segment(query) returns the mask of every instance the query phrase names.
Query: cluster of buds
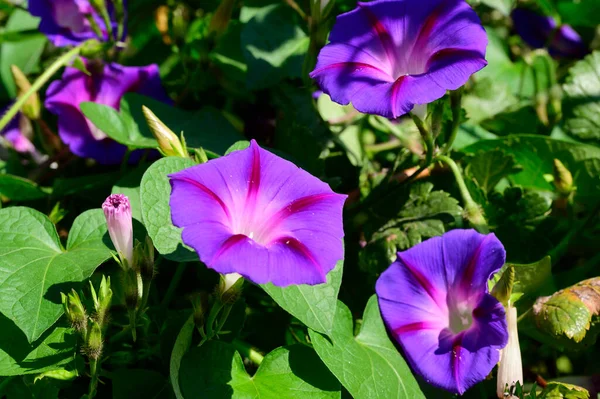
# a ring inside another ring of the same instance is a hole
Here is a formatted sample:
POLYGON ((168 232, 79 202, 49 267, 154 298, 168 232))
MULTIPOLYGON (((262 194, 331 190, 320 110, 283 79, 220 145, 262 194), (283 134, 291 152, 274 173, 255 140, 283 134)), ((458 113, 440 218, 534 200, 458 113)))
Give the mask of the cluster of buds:
POLYGON ((576 189, 574 185, 573 177, 571 173, 564 165, 560 160, 554 158, 553 163, 553 181, 556 188, 560 196, 565 198, 570 196, 576 189))
POLYGON ((137 242, 134 249, 133 238, 133 224, 130 203, 128 197, 122 194, 113 194, 106 199, 102 206, 106 218, 109 235, 119 257, 118 261, 122 268, 122 277, 125 300, 129 315, 133 339, 136 340, 136 332, 137 320, 144 314, 151 284, 155 274, 154 265, 154 245, 148 236, 144 242, 137 242))
POLYGON ((83 351, 91 361, 97 362, 102 355, 104 334, 109 323, 108 314, 111 304, 113 294, 111 288, 110 279, 103 276, 97 292, 90 281, 90 290, 94 309, 93 313, 89 314, 82 300, 82 296, 74 290, 67 294, 61 293, 63 307, 67 317, 74 329, 78 332, 80 337, 84 344, 83 351))

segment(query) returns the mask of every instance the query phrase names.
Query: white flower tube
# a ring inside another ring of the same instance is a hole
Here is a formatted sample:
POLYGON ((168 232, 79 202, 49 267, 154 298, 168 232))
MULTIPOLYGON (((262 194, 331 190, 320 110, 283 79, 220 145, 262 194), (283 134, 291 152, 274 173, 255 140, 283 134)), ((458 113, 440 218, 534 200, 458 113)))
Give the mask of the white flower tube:
POLYGON ((507 346, 501 352, 501 359, 498 367, 497 382, 497 397, 503 399, 515 399, 518 397, 505 395, 505 389, 510 390, 518 381, 523 386, 523 372, 520 347, 519 342, 517 326, 517 311, 515 307, 507 306, 506 315, 509 337, 507 346))

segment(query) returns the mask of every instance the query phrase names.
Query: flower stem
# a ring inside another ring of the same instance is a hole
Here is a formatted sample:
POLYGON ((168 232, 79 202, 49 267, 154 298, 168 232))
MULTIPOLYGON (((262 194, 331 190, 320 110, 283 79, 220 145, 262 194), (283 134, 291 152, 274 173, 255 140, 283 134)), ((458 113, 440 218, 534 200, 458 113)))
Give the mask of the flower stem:
POLYGON ((167 308, 174 295, 180 281, 186 269, 187 264, 186 262, 182 262, 178 264, 178 265, 174 275, 163 298, 162 303, 162 307, 167 308))
POLYGON ((451 149, 454 142, 456 138, 460 124, 462 97, 462 88, 451 92, 450 97, 451 106, 452 114, 452 123, 450 133, 444 146, 442 150, 442 154, 448 153, 451 149))
POLYGON ((213 325, 217 316, 223 307, 223 303, 219 300, 216 300, 213 305, 211 309, 208 317, 205 324, 207 333, 207 336, 209 339, 213 337, 215 333, 215 330, 213 329, 213 325))
POLYGON ((416 178, 425 170, 431 165, 433 157, 434 147, 434 141, 431 133, 425 126, 420 118, 412 113, 410 114, 422 137, 424 141, 426 148, 426 155, 424 163, 420 166, 418 170, 407 178, 402 184, 407 184, 416 178))
POLYGON ((91 399, 95 397, 98 381, 98 361, 99 360, 90 358, 89 362, 91 379, 89 387, 89 391, 88 398, 89 398, 91 399))
POLYGON ((264 359, 264 356, 256 350, 249 344, 238 339, 234 339, 232 343, 236 349, 242 356, 247 358, 255 364, 255 365, 260 366, 260 365, 264 359))
POLYGON ((451 169, 456 181, 463 200, 467 218, 474 228, 481 233, 485 234, 489 232, 489 229, 487 223, 479 206, 472 198, 467 188, 461 172, 458 166, 453 159, 445 155, 437 155, 436 160, 443 162, 451 169))
POLYGON ((60 68, 64 66, 75 56, 80 52, 85 43, 77 46, 61 56, 41 75, 40 75, 27 91, 17 99, 17 100, 2 117, 0 120, 0 131, 2 131, 21 109, 27 101, 29 97, 38 91, 60 68))

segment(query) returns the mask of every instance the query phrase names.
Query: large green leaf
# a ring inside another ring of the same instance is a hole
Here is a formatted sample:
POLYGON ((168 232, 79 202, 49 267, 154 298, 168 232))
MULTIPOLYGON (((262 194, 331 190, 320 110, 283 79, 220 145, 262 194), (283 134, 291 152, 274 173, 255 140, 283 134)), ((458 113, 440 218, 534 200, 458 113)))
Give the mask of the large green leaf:
POLYGON ((123 194, 128 197, 131 205, 132 217, 142 222, 142 216, 140 194, 140 186, 143 175, 150 165, 148 164, 142 164, 119 179, 112 188, 112 194, 123 194))
POLYGON ((172 223, 169 203, 171 188, 168 175, 195 165, 189 158, 167 157, 156 162, 145 172, 140 185, 140 197, 143 221, 148 233, 152 240, 157 251, 168 259, 178 261, 198 261, 198 255, 183 244, 181 240, 181 229, 176 227, 172 223))
POLYGON ((566 95, 565 104, 566 128, 572 134, 581 139, 600 141, 600 51, 595 51, 574 65, 570 70, 570 75, 563 88, 566 95))
POLYGON ((338 302, 333 331, 329 338, 317 332, 309 330, 310 337, 319 356, 355 399, 372 398, 409 398, 413 399, 425 398, 408 366, 392 342, 388 338, 379 310, 376 296, 372 296, 365 309, 362 326, 360 333, 355 338, 351 312, 342 302, 338 302))
POLYGON ((281 307, 297 318, 310 328, 324 334, 330 334, 332 330, 336 312, 337 298, 342 278, 343 268, 343 260, 340 260, 332 271, 327 274, 327 283, 312 286, 303 284, 301 285, 292 285, 283 288, 275 286, 271 283, 262 285, 262 287, 281 307))
POLYGON ((474 179, 482 190, 487 193, 494 189, 501 179, 518 172, 522 169, 517 165, 513 156, 496 149, 490 151, 477 153, 469 162, 464 172, 474 179))
POLYGON ((0 295, 0 311, 24 332, 29 343, 35 341, 51 326, 56 322, 63 312, 59 292, 66 291, 76 282, 80 282, 89 277, 98 266, 111 256, 109 247, 107 247, 108 238, 105 218, 102 211, 98 209, 88 211, 77 217, 70 231, 66 250, 62 248, 56 229, 49 219, 43 214, 30 208, 12 207, 0 210, 0 291, 4 294, 0 295))
POLYGON ((7 376, 37 373, 60 368, 74 359, 76 347, 76 340, 72 329, 61 326, 48 331, 31 345, 22 331, 11 320, 0 314, 0 350, 0 376, 7 376))
POLYGON ((301 345, 297 345, 275 349, 265 357, 255 375, 251 377, 246 371, 241 357, 232 345, 218 341, 210 341, 199 347, 195 348, 184 357, 181 369, 180 382, 185 398, 197 398, 266 399, 297 398, 332 399, 341 397, 340 385, 311 348, 301 345))

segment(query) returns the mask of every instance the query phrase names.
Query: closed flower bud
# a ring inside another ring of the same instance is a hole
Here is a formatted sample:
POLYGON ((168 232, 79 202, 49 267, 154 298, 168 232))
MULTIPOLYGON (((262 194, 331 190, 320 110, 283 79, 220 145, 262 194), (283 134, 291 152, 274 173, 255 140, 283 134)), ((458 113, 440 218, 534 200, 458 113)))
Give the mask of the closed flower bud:
POLYGON ((514 392, 514 387, 518 381, 522 387, 523 383, 523 372, 520 347, 519 342, 517 326, 517 311, 515 307, 508 307, 506 310, 506 316, 508 327, 508 343, 506 347, 501 350, 501 356, 498 369, 497 382, 497 397, 503 399, 516 399, 516 396, 505 395, 505 392, 514 392))
POLYGON ((241 292, 244 280, 240 274, 236 273, 230 273, 221 275, 219 285, 219 290, 221 302, 230 304, 236 302, 241 292))
POLYGON ((138 270, 140 274, 143 281, 147 282, 151 281, 154 277, 155 272, 154 265, 154 247, 152 242, 149 236, 146 236, 145 242, 137 244, 134 251, 134 259, 133 264, 135 269, 138 270))
POLYGON ((102 327, 95 321, 91 323, 91 327, 88 333, 86 342, 85 351, 86 354, 90 359, 97 360, 101 357, 103 348, 103 344, 102 327))
POLYGON ((498 301, 502 303, 506 306, 509 300, 512 293, 512 289, 515 279, 515 271, 514 266, 509 266, 502 275, 500 279, 494 286, 490 294, 495 297, 498 301))
POLYGON ((196 326, 203 326, 205 318, 205 313, 207 312, 209 304, 208 303, 208 295, 204 292, 193 294, 190 298, 192 305, 194 313, 193 312, 194 317, 194 321, 196 326))
POLYGON ((573 179, 572 175, 568 169, 564 165, 560 160, 554 158, 553 163, 553 168, 554 184, 560 194, 564 196, 568 196, 572 192, 576 189, 573 185, 573 179))
POLYGON ((79 332, 85 334, 87 330, 87 325, 88 317, 84 306, 78 294, 75 290, 73 290, 66 295, 63 293, 61 293, 62 302, 64 310, 67 316, 73 327, 79 332))
POLYGON ((107 328, 107 318, 108 312, 110 308, 113 293, 110 287, 110 276, 107 280, 103 275, 99 289, 98 294, 96 292, 93 286, 90 281, 90 289, 94 303, 96 314, 95 319, 103 328, 107 328))
MULTIPOLYGON (((41 107, 39 97, 36 91, 32 94, 31 94, 23 106, 22 111, 24 115, 31 119, 35 120, 40 118, 41 111, 41 107)), ((24 95, 27 91, 31 89, 31 85, 29 81, 23 72, 15 65, 11 65, 11 70, 13 77, 15 83, 18 90, 18 96, 20 97, 24 95)))
POLYGON ((215 12, 210 22, 209 28, 209 32, 214 32, 219 35, 225 32, 231 18, 235 1, 236 0, 222 0, 219 6, 215 12))
POLYGON ((172 156, 187 157, 188 155, 185 146, 173 131, 168 128, 149 108, 143 106, 142 109, 147 122, 150 129, 158 142, 159 148, 165 156, 172 156))
POLYGON ((108 197, 102 206, 107 222, 109 235, 116 250, 121 257, 121 261, 125 261, 131 267, 133 260, 133 233, 131 207, 127 196, 120 194, 113 194, 108 197))
POLYGON ((123 271, 123 283, 125 302, 127 308, 131 310, 136 310, 139 306, 143 288, 140 285, 141 279, 136 271, 132 269, 127 270, 123 271))

